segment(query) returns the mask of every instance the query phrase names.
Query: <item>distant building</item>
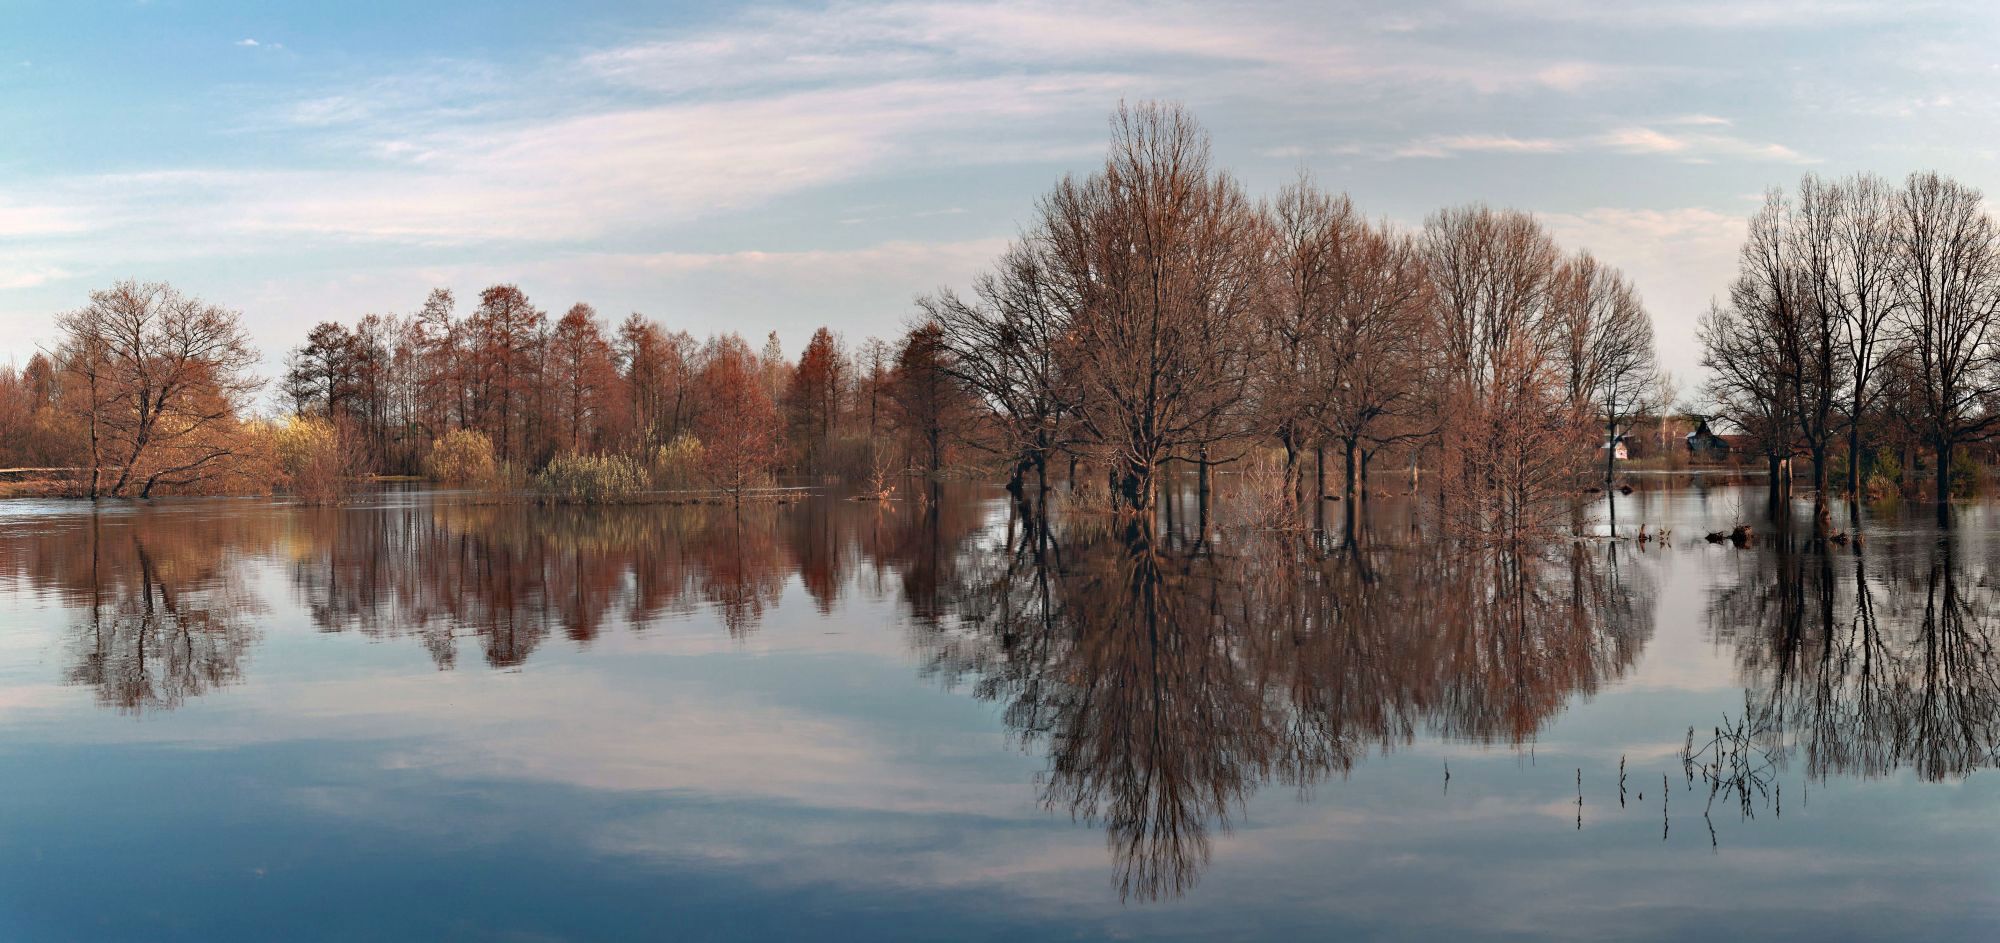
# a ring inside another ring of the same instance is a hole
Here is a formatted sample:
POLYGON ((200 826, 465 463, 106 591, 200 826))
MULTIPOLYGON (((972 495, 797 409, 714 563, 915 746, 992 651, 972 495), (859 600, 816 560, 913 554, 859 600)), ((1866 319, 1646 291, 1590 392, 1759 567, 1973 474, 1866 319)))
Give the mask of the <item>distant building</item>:
POLYGON ((1738 453, 1744 437, 1719 435, 1713 432, 1704 418, 1685 438, 1689 456, 1692 460, 1711 461, 1726 461, 1738 453))
POLYGON ((1600 445, 1598 452, 1600 462, 1604 457, 1606 449, 1612 449, 1612 458, 1616 461, 1627 461, 1631 455, 1628 446, 1628 436, 1622 434, 1617 436, 1606 444, 1600 445))

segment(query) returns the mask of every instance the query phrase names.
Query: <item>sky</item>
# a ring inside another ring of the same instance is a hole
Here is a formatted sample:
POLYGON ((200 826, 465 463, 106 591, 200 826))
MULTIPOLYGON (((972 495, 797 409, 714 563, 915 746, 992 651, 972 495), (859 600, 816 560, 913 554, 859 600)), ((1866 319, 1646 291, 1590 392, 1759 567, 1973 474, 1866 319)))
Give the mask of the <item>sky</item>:
POLYGON ((1983 189, 2000 184, 2000 10, 1987 3, 1833 0, 1132 3, 1099 0, 763 4, 349 0, 343 3, 0 0, 0 362, 19 362, 53 341, 52 317, 119 279, 161 280, 240 311, 271 372, 315 321, 415 310, 432 287, 453 288, 465 311, 483 286, 512 281, 553 314, 584 300, 613 322, 633 310, 692 333, 777 331, 791 356, 820 324, 852 340, 901 333, 921 293, 967 285, 1030 221, 1036 199, 1065 174, 1089 172, 1102 158, 1109 114, 1121 100, 1179 100, 1211 130, 1217 162, 1262 196, 1306 171, 1371 214, 1414 227, 1437 208, 1476 201, 1535 212, 1566 248, 1587 248, 1634 278, 1655 321, 1662 363, 1690 386, 1700 379, 1694 324, 1710 298, 1725 292, 1747 216, 1768 186, 1792 187, 1802 174, 1946 172, 1983 189))

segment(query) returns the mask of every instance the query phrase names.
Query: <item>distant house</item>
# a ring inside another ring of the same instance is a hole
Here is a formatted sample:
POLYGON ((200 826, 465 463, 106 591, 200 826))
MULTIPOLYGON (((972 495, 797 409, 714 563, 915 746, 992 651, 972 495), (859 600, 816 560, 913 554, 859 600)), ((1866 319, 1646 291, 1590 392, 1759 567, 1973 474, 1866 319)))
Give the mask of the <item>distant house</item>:
POLYGON ((1724 461, 1739 453, 1745 437, 1719 435, 1713 432, 1704 418, 1685 438, 1689 456, 1693 460, 1724 461))
POLYGON ((1603 461, 1607 449, 1612 450, 1612 458, 1616 461, 1627 461, 1630 456, 1630 450, 1628 446, 1628 436, 1621 434, 1598 448, 1598 460, 1603 461))

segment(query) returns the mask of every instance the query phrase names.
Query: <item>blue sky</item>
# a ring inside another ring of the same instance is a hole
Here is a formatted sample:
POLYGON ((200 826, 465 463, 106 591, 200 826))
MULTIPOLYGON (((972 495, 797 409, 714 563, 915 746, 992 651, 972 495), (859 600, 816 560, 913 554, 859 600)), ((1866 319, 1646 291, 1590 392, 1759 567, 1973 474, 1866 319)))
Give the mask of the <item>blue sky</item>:
POLYGON ((791 353, 822 323, 853 339, 899 332, 918 293, 967 282, 1029 218, 1035 198, 1063 173, 1087 171, 1101 154, 1106 115, 1121 98, 1183 100, 1213 131, 1218 159, 1263 194, 1305 168, 1373 213, 1413 225, 1433 208, 1478 199, 1537 212, 1568 247, 1586 246, 1635 277, 1655 318, 1667 367, 1695 377, 1694 319, 1725 288, 1745 218, 1763 188, 1813 173, 1946 171, 1982 188, 1995 185, 1999 14, 1980 3, 1768 0, 1368 3, 909 2, 758 5, 462 2, 321 4, 0 0, 0 357, 18 361, 51 339, 50 316, 118 278, 162 279, 241 310, 271 365, 317 320, 414 309, 434 285, 469 296, 493 281, 514 281, 551 311, 586 300, 614 319, 633 309, 692 332, 778 330, 791 353))

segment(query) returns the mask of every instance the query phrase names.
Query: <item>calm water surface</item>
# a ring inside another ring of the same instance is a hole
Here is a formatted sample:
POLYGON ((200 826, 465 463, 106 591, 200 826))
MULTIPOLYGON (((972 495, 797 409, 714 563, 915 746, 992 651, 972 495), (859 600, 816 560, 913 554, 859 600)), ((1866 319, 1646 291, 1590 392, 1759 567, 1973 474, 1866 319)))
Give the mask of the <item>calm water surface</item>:
POLYGON ((112 507, 23 502, 0 505, 0 940, 444 939, 448 940, 1196 938, 1987 939, 2000 913, 2000 653, 2000 518, 1978 506, 1943 540, 1922 508, 1872 511, 1865 550, 1766 538, 1748 549, 1707 543, 1699 534, 1761 516, 1759 490, 1721 485, 1662 487, 1619 499, 1620 525, 1669 531, 1667 542, 1597 541, 1519 561, 1441 550, 1410 540, 1407 513, 1387 501, 1358 545, 1263 538, 1133 540, 1081 522, 1026 527, 999 492, 948 492, 929 505, 814 500, 770 509, 527 510, 409 492, 329 511, 229 499, 112 507))

